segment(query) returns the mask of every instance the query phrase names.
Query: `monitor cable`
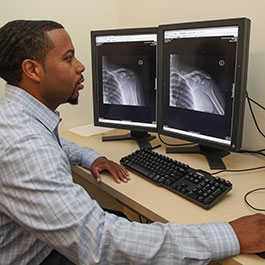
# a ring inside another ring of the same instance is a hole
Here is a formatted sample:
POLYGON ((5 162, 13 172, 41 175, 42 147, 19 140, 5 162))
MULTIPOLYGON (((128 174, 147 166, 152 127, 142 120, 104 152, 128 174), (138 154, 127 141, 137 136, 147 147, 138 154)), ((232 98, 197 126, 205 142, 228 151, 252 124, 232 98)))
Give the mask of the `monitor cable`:
MULTIPOLYGON (((261 130, 256 119, 251 103, 251 102, 255 104, 263 110, 265 110, 265 107, 260 104, 256 101, 249 97, 247 90, 246 92, 246 97, 249 107, 253 120, 257 129, 262 136, 265 137, 265 135, 261 130)), ((247 153, 256 154, 260 155, 265 156, 265 154, 263 153, 265 150, 265 149, 262 149, 254 151, 250 150, 245 150, 243 149, 238 152, 240 153, 247 153)))
POLYGON ((265 137, 265 135, 261 130, 257 122, 253 109, 251 103, 252 102, 262 109, 265 110, 264 106, 263 106, 255 101, 256 100, 251 99, 248 95, 248 93, 246 90, 246 96, 250 111, 254 122, 256 127, 262 136, 265 137))
POLYGON ((168 146, 176 147, 180 146, 184 146, 195 145, 195 143, 190 143, 176 144, 171 144, 166 142, 162 139, 160 134, 158 132, 158 137, 160 141, 164 144, 168 146))
POLYGON ((265 166, 261 166, 259 167, 244 169, 240 169, 236 170, 235 168, 235 170, 229 169, 231 170, 227 169, 226 169, 214 172, 215 173, 211 173, 211 175, 215 175, 225 172, 230 172, 234 173, 241 172, 253 171, 256 170, 265 169, 265 166))
POLYGON ((255 207, 249 203, 248 199, 247 198, 249 195, 255 192, 260 191, 264 191, 265 189, 265 188, 256 188, 258 189, 254 189, 246 193, 244 197, 244 200, 249 207, 257 211, 265 211, 265 208, 259 208, 255 207))
POLYGON ((263 149, 254 151, 248 150, 241 150, 237 152, 241 153, 245 153, 256 154, 260 155, 265 156, 265 154, 263 153, 265 150, 265 149, 263 149))

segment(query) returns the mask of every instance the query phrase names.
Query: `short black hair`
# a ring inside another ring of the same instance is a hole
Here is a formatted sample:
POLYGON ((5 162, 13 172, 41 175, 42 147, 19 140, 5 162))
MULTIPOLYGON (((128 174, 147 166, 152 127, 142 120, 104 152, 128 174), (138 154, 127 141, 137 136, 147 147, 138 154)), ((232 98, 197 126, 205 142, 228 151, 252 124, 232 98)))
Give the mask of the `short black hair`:
POLYGON ((64 27, 60 24, 56 22, 47 20, 14 20, 4 25, 0 30, 0 77, 4 79, 8 83, 12 85, 17 85, 21 82, 22 76, 22 71, 21 66, 22 62, 26 59, 31 59, 35 60, 39 62, 44 66, 45 59, 47 54, 54 46, 53 42, 51 41, 46 33, 55 29, 63 29, 64 27))

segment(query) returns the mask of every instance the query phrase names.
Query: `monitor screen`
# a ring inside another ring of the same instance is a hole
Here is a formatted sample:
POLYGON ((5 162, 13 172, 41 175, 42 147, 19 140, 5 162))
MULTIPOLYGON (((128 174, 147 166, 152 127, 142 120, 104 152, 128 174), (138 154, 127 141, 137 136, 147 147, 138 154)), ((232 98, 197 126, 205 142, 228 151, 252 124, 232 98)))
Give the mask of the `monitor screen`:
POLYGON ((248 55, 249 41, 250 21, 244 17, 237 19, 231 19, 166 25, 159 26, 159 56, 158 60, 159 68, 159 79, 158 94, 159 102, 158 129, 161 134, 183 139, 199 144, 191 149, 200 152, 211 152, 211 156, 221 150, 237 151, 241 148, 244 113, 244 109, 246 89, 248 55))
POLYGON ((148 131, 152 132, 157 131, 156 106, 157 94, 156 86, 157 72, 156 65, 157 43, 157 28, 141 28, 137 29, 127 29, 115 30, 91 31, 92 51, 93 92, 94 114, 94 125, 114 128, 127 129, 131 130, 130 134, 133 138, 146 136, 148 131))

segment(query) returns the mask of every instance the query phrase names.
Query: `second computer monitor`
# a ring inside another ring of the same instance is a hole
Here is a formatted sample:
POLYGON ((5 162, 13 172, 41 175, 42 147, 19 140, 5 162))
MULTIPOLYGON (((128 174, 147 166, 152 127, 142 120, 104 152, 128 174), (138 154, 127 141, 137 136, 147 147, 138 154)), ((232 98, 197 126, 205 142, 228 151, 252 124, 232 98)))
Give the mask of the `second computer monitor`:
POLYGON ((136 29, 125 29, 115 30, 91 31, 92 53, 93 89, 94 115, 94 121, 95 125, 114 128, 127 129, 131 131, 129 135, 111 138, 105 138, 102 140, 120 140, 126 138, 136 139, 141 147, 147 147, 149 141, 152 137, 148 135, 148 131, 152 132, 157 131, 156 106, 157 95, 156 94, 156 78, 157 28, 140 28, 136 29), (140 140, 147 143, 139 143, 140 140))
POLYGON ((241 148, 244 116, 244 109, 246 89, 248 56, 250 24, 250 20, 246 18, 230 19, 165 25, 159 26, 159 78, 158 95, 159 101, 158 128, 160 133, 193 142, 199 144, 192 149, 172 150, 178 152, 201 152, 207 155, 209 160, 214 160, 210 168, 224 168, 220 158, 230 151, 237 151, 241 148))

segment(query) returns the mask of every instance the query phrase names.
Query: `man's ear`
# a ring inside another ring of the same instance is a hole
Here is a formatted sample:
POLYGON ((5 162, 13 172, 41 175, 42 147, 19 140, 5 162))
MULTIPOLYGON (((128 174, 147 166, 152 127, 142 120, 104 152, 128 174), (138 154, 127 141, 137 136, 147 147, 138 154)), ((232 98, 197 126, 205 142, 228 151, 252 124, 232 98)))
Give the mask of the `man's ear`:
POLYGON ((40 82, 41 76, 41 72, 43 68, 41 64, 38 62, 34 60, 30 59, 26 59, 22 62, 22 66, 21 64, 23 74, 27 76, 29 78, 35 82, 40 82))

